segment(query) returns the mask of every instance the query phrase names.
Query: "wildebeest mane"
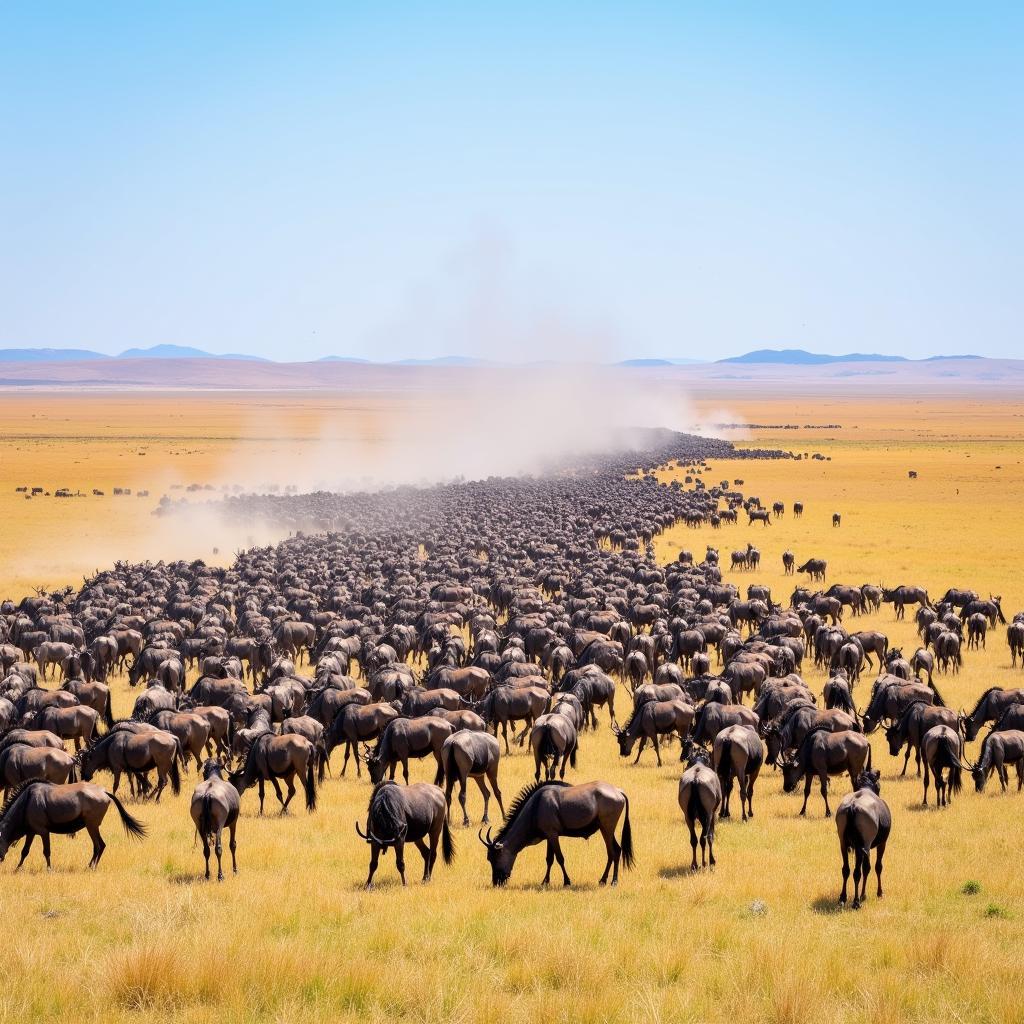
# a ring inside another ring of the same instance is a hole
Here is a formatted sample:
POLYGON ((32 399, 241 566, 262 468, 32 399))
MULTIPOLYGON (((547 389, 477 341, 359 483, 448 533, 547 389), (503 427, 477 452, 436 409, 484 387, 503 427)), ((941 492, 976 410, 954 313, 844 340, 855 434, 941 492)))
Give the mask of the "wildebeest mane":
POLYGON ((495 841, 501 841, 506 835, 508 831, 529 800, 541 789, 547 786, 553 786, 567 788, 571 785, 563 781, 549 781, 541 780, 528 785, 519 793, 510 806, 503 823, 497 834, 495 841))
POLYGON ((8 816, 13 810, 16 804, 25 796, 32 787, 38 785, 49 786, 53 785, 52 781, 40 779, 30 779, 23 782, 13 790, 8 798, 0 809, 0 828, 4 825, 8 816))
POLYGON ((392 840, 401 838, 407 830, 405 806, 401 798, 401 788, 396 782, 383 781, 375 785, 368 808, 369 826, 374 835, 383 840, 392 840))
POLYGON ((967 717, 970 718, 977 714, 988 697, 994 692, 1002 688, 996 686, 992 686, 983 692, 978 699, 973 710, 969 713, 967 717))

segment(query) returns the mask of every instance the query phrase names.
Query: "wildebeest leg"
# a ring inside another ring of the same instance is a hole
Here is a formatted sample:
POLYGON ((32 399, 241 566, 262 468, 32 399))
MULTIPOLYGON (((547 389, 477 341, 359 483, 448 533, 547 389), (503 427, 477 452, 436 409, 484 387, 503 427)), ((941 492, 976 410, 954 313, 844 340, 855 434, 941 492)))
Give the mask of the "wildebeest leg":
POLYGON ((876 849, 876 856, 875 869, 877 880, 877 897, 882 898, 883 894, 881 878, 883 869, 883 858, 887 841, 883 840, 878 845, 876 849))
POLYGON ((660 753, 660 738, 656 732, 651 742, 654 748, 656 755, 657 765, 662 768, 662 761, 660 753))
POLYGON ((40 835, 42 845, 42 849, 48 871, 52 871, 50 839, 50 833, 47 831, 42 831, 40 835))
POLYGON ((210 854, 211 852, 208 833, 204 832, 201 835, 205 867, 205 879, 210 881, 210 854))
POLYGON ((368 889, 372 888, 372 879, 376 871, 378 866, 381 849, 376 843, 371 842, 371 856, 368 876, 364 887, 368 889))
POLYGON ((539 743, 534 747, 535 769, 535 781, 540 782, 542 763, 546 768, 546 763, 541 750, 541 743, 539 743))
MULTIPOLYGON (((563 886, 569 887, 571 882, 565 868, 564 857, 560 848, 559 838, 556 836, 549 840, 553 847, 554 855, 558 863, 563 875, 563 886)), ((617 857, 615 863, 616 869, 613 884, 617 883, 617 857)))
POLYGON ((490 793, 484 781, 483 776, 476 776, 475 780, 482 794, 484 803, 484 810, 482 820, 482 824, 489 824, 489 819, 488 809, 489 805, 490 793))
POLYGON ((842 872, 843 882, 843 887, 838 901, 841 906, 847 902, 847 889, 849 877, 851 872, 849 862, 849 848, 844 837, 840 835, 840 840, 841 854, 843 862, 842 872))
POLYGON ((859 845, 854 849, 855 861, 853 879, 854 896, 852 905, 853 909, 858 909, 861 902, 860 896, 861 886, 861 880, 864 872, 870 868, 863 864, 863 853, 862 849, 859 845))
POLYGON ((93 844, 93 855, 89 863, 89 868, 94 868, 97 866, 105 848, 105 844, 100 833, 98 825, 90 823, 86 825, 87 830, 93 844))
POLYGON ((261 778, 258 783, 259 797, 259 815, 262 816, 264 812, 265 784, 264 780, 261 778))
POLYGON ((272 781, 279 800, 282 804, 281 813, 283 815, 287 812, 288 806, 296 791, 294 783, 295 775, 294 767, 285 779, 287 787, 287 797, 282 800, 280 789, 276 778, 272 777, 272 781))
POLYGON ((551 870, 555 859, 554 846, 555 841, 552 837, 547 840, 546 861, 546 872, 542 881, 542 886, 549 886, 551 870))
POLYGON ((504 720, 501 724, 503 737, 506 749, 506 755, 510 755, 510 750, 508 736, 508 721, 504 720))
POLYGON ((216 831, 215 840, 215 848, 218 864, 218 882, 225 880, 222 866, 222 853, 223 849, 222 842, 222 826, 218 826, 216 831))
POLYGON ((395 842, 394 846, 396 859, 396 865, 401 878, 403 887, 407 886, 407 882, 405 874, 404 845, 404 841, 400 839, 395 842))
POLYGON ((825 814, 826 818, 831 818, 831 811, 829 806, 827 793, 828 789, 828 773, 824 771, 820 777, 820 786, 821 792, 825 805, 825 814))
POLYGON ((231 853, 233 873, 237 874, 238 870, 237 866, 236 851, 236 832, 237 818, 229 823, 229 848, 231 853))
MULTIPOLYGON (((696 872, 698 868, 696 852, 698 843, 696 828, 694 821, 688 823, 692 855, 691 866, 691 871, 696 872)), ((704 861, 704 836, 701 837, 702 865, 704 861)))
POLYGON ((442 759, 442 755, 440 751, 436 751, 435 756, 437 767, 434 780, 434 786, 440 786, 444 778, 444 768, 442 759))
POLYGON ((468 777, 462 776, 460 779, 460 784, 459 801, 463 811, 464 820, 463 821, 463 827, 469 827, 470 821, 467 811, 467 787, 468 777))
POLYGON ((752 798, 754 787, 754 778, 746 779, 745 775, 746 783, 747 817, 753 819, 752 798))
POLYGON ((414 841, 424 860, 424 872, 422 880, 424 883, 429 882, 431 877, 434 857, 432 856, 433 850, 427 846, 421 838, 414 841))
POLYGON ((27 857, 35 837, 35 833, 29 832, 26 836, 22 850, 20 860, 15 870, 19 872, 27 857))
MULTIPOLYGON (((499 810, 503 818, 505 814, 502 795, 498 783, 498 771, 496 764, 487 769, 487 777, 499 806, 499 810)), ((1022 762, 1022 770, 1024 770, 1024 762, 1022 762)))
POLYGON ((157 768, 157 776, 158 782, 155 794, 155 802, 159 804, 160 797, 167 781, 166 773, 157 768))
POLYGON ((570 756, 570 751, 568 748, 564 753, 561 760, 560 778, 564 780, 567 766, 570 756))
POLYGON ((900 775, 902 777, 906 775, 908 769, 910 757, 913 751, 913 747, 908 739, 904 765, 900 775))
MULTIPOLYGON (((114 768, 116 769, 112 769, 113 781, 112 792, 116 795, 119 787, 121 775, 121 770, 114 768)), ((131 775, 129 775, 129 782, 133 798, 136 795, 135 790, 134 781, 131 775)))
MULTIPOLYGON (((813 781, 813 775, 808 771, 805 777, 805 791, 803 804, 800 812, 800 816, 805 816, 807 805, 813 781)), ((724 811, 720 816, 725 817, 724 811)))
POLYGON ((636 757, 633 763, 635 766, 639 761, 640 757, 647 742, 647 737, 643 735, 640 740, 636 757))
MULTIPOLYGON (((348 762, 351 754, 354 748, 354 744, 350 741, 346 741, 345 754, 341 774, 343 778, 345 776, 348 762)), ((358 753, 356 753, 356 762, 358 768, 358 753)))
POLYGON ((924 790, 922 806, 927 806, 927 796, 930 777, 929 772, 929 766, 926 758, 925 760, 924 767, 924 775, 923 784, 924 790))

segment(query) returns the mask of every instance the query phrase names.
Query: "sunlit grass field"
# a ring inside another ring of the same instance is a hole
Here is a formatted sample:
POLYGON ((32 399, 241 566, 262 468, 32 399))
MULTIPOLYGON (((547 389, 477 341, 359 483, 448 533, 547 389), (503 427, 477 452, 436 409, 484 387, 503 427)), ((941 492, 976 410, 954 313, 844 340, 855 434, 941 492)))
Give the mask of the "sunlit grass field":
MULTIPOLYGON (((754 795, 755 820, 719 824, 715 873, 689 874, 689 843, 677 803, 678 744, 667 749, 661 770, 648 750, 637 768, 621 759, 604 715, 599 732, 584 737, 575 780, 607 779, 628 791, 638 864, 614 890, 596 887, 605 857, 601 841, 563 843, 574 888, 542 890, 543 846, 521 855, 508 888, 494 891, 477 831, 480 795, 470 788, 471 831, 456 827, 457 857, 451 868, 439 864, 429 887, 419 884, 419 854, 408 853, 409 889, 400 888, 392 857, 385 858, 371 893, 362 891, 369 855, 352 824, 364 815, 371 786, 364 779, 329 777, 316 812, 257 818, 254 794, 245 794, 238 838, 240 873, 222 884, 206 883, 187 810, 194 774, 179 797, 130 807, 152 831, 142 845, 128 841, 112 815, 105 822, 106 853, 97 873, 87 872, 88 840, 54 837, 54 872, 46 874, 38 847, 17 877, 10 858, 0 869, 0 914, 8 940, 0 974, 0 1020, 149 1021, 477 1021, 498 1017, 551 1021, 1024 1021, 1019 948, 1024 912, 1020 856, 1024 795, 965 791, 948 810, 921 810, 921 781, 895 778, 899 765, 876 733, 872 750, 895 821, 886 859, 885 896, 856 911, 837 911, 840 860, 835 828, 814 791, 806 820, 797 817, 801 797, 782 794, 780 777, 766 769, 754 795)), ((797 581, 782 575, 781 551, 829 559, 829 582, 921 583, 935 599, 950 584, 1001 594, 1008 615, 1024 607, 1018 511, 1024 501, 1023 448, 1012 432, 957 441, 916 433, 893 417, 900 443, 887 445, 876 417, 870 440, 760 435, 754 442, 830 454, 832 461, 714 463, 709 480, 744 478, 743 491, 786 503, 787 515, 769 527, 676 528, 656 540, 659 561, 715 544, 724 556, 751 541, 763 551, 760 572, 725 575, 739 585, 768 582, 783 604, 797 581), (791 517, 794 499, 806 503, 802 520, 791 517)), ((1024 685, 1024 670, 1011 670, 1003 628, 995 629, 984 652, 966 652, 963 673, 936 680, 949 705, 968 706, 989 685, 1024 685)), ((848 628, 880 628, 909 655, 916 645, 912 619, 896 624, 890 606, 879 614, 846 621, 848 628)), ((532 777, 532 758, 518 750, 500 766, 506 801, 532 777)), ((116 681, 115 712, 127 714, 135 695, 123 678, 116 681)), ((413 763, 414 780, 430 781, 433 761, 413 763)), ((825 679, 807 660, 804 675, 817 692, 825 679)), ((833 807, 848 784, 832 782, 833 807)), ((617 700, 621 720, 629 703, 624 689, 617 700)), ((863 708, 870 678, 855 693, 863 708)))

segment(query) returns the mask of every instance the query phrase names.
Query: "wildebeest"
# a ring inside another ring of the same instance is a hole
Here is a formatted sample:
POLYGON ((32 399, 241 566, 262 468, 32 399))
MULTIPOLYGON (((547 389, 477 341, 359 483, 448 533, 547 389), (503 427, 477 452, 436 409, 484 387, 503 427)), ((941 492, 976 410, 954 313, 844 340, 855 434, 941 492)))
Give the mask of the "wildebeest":
POLYGON ((911 754, 915 753, 917 773, 920 776, 922 759, 921 744, 923 737, 928 730, 937 725, 944 724, 956 729, 958 724, 958 716, 952 709, 930 705, 921 700, 913 700, 897 721, 885 731, 891 756, 897 756, 903 745, 908 745, 901 777, 906 774, 911 754))
POLYGON ((536 719, 530 731, 529 745, 534 754, 535 766, 535 778, 539 781, 543 767, 546 779, 554 779, 557 770, 560 778, 564 778, 567 763, 576 768, 578 745, 578 734, 575 720, 562 714, 545 714, 536 719))
POLYGON ((634 860, 628 798, 623 791, 601 780, 574 786, 562 782, 543 781, 526 787, 514 801, 497 836, 492 841, 489 828, 486 839, 481 835, 492 871, 492 885, 501 886, 507 883, 519 853, 525 848, 543 842, 547 843, 547 868, 542 884, 548 885, 553 864, 556 859, 563 874, 563 885, 571 885, 558 838, 562 836, 588 838, 600 830, 606 846, 607 862, 599 884, 604 885, 612 871, 611 885, 617 885, 620 860, 624 869, 633 868, 634 860), (621 843, 615 839, 615 828, 624 813, 621 843))
POLYGON ((951 802, 951 794, 961 792, 961 763, 963 755, 960 733, 946 725, 936 725, 925 733, 921 741, 921 749, 924 762, 924 788, 923 805, 927 807, 927 796, 930 774, 934 775, 938 806, 945 806, 951 802), (949 775, 944 777, 943 772, 949 775))
POLYGON ((796 572, 801 573, 808 573, 813 580, 825 581, 827 569, 827 561, 819 558, 811 558, 802 565, 796 568, 796 572))
POLYGON ((894 677, 884 675, 878 677, 874 682, 868 707, 861 717, 862 725, 865 733, 871 733, 883 721, 893 722, 899 718, 911 702, 918 700, 939 706, 946 706, 935 687, 918 683, 909 683, 894 677))
POLYGON ((792 575, 795 570, 795 556, 793 552, 787 549, 783 552, 781 557, 785 575, 792 575))
POLYGON ((229 780, 241 796, 254 782, 258 784, 260 806, 259 813, 263 814, 266 781, 270 781, 282 806, 281 813, 285 813, 296 790, 295 779, 299 777, 304 787, 306 808, 308 812, 315 811, 317 802, 316 777, 317 752, 312 743, 301 736, 291 734, 280 736, 265 732, 254 740, 241 767, 229 775, 229 780), (278 779, 283 779, 288 787, 287 797, 282 797, 278 779))
POLYGON ((463 827, 470 825, 466 804, 467 781, 471 778, 478 784, 484 801, 482 824, 488 824, 490 794, 485 779, 490 783, 502 814, 504 810, 502 795, 498 782, 498 770, 500 759, 500 746, 497 738, 486 732, 464 731, 453 734, 445 741, 442 754, 445 777, 445 803, 450 808, 452 792, 457 780, 460 786, 459 801, 463 811, 463 827))
POLYGON ((729 804, 733 780, 737 780, 741 805, 742 820, 753 817, 752 798, 755 783, 764 760, 764 747, 755 729, 745 725, 735 725, 724 728, 715 738, 713 752, 713 766, 721 783, 723 798, 721 818, 730 817, 729 804))
POLYGON ((634 764, 638 763, 643 750, 648 742, 653 746, 659 767, 663 764, 660 755, 660 737, 675 732, 683 739, 687 735, 694 718, 694 708, 681 698, 668 701, 649 701, 636 708, 624 727, 616 730, 620 756, 629 756, 635 742, 640 741, 634 764))
POLYGON ((906 605, 915 603, 927 608, 932 607, 926 590, 922 587, 902 585, 891 589, 882 588, 882 601, 886 603, 893 603, 896 617, 899 621, 904 618, 906 605))
POLYGON ((880 798, 879 772, 867 770, 860 773, 855 784, 855 791, 845 796, 837 807, 836 824, 843 862, 843 887, 838 903, 845 904, 847 900, 847 885, 850 873, 849 852, 853 849, 855 859, 853 908, 857 909, 866 897, 867 878, 870 872, 870 850, 876 849, 875 868, 877 880, 877 898, 883 896, 881 880, 884 854, 891 831, 891 813, 886 802, 880 798))
POLYGON ((444 795, 438 787, 427 783, 417 783, 403 787, 390 781, 376 783, 368 805, 366 832, 356 823, 357 834, 371 846, 371 857, 365 888, 370 889, 381 855, 391 848, 395 850, 396 864, 403 886, 407 884, 405 873, 404 847, 407 842, 414 843, 424 859, 423 883, 430 882, 439 844, 445 864, 450 864, 454 858, 455 852, 448 821, 447 807, 444 795))
POLYGON ((34 779, 41 779, 60 784, 77 781, 76 762, 62 747, 56 748, 49 745, 35 746, 24 743, 5 743, 0 748, 0 781, 5 797, 24 782, 34 779))
POLYGON ((696 824, 701 825, 701 866, 715 866, 714 845, 715 826, 722 799, 722 790, 718 775, 710 766, 708 753, 702 748, 691 744, 686 752, 688 767, 681 777, 678 790, 678 802, 689 830, 692 853, 691 871, 698 870, 696 851, 698 842, 696 824))
POLYGON ((800 812, 801 817, 805 813, 814 777, 819 778, 821 794, 825 803, 826 817, 831 817, 827 793, 829 776, 847 773, 853 786, 864 767, 871 768, 871 750, 869 741, 862 733, 850 731, 832 732, 825 726, 818 726, 808 732, 793 758, 782 762, 785 792, 793 792, 801 779, 805 780, 804 800, 800 812))
POLYGON ((409 758, 422 758, 433 753, 436 763, 434 784, 439 786, 444 776, 442 751, 445 742, 452 734, 454 729, 451 723, 432 715, 414 719, 398 718, 389 722, 380 734, 375 749, 365 757, 371 782, 376 783, 382 780, 386 772, 390 772, 389 779, 394 780, 397 765, 401 762, 405 783, 409 784, 409 758))
POLYGON ((37 835, 41 838, 43 852, 47 867, 51 869, 50 846, 50 833, 73 835, 85 827, 92 839, 93 854, 88 867, 96 868, 106 846, 100 832, 100 826, 111 803, 116 807, 126 834, 131 838, 144 839, 147 833, 145 826, 128 812, 114 794, 107 792, 98 786, 83 782, 60 785, 40 780, 29 780, 13 793, 0 810, 0 863, 4 860, 11 845, 24 837, 25 841, 16 871, 22 866, 37 835))
POLYGON ((237 874, 236 843, 236 830, 240 807, 240 797, 236 788, 223 778, 223 765, 218 761, 209 758, 202 766, 203 780, 195 787, 190 806, 190 813, 203 846, 206 879, 210 880, 210 862, 211 840, 214 844, 218 866, 218 881, 222 881, 224 877, 222 866, 222 832, 226 827, 229 831, 229 847, 231 855, 233 873, 237 874))
POLYGON ((400 712, 390 704, 347 704, 335 717, 326 733, 325 744, 328 758, 338 744, 345 743, 345 752, 341 775, 345 775, 350 756, 355 758, 357 775, 361 775, 361 759, 359 755, 359 744, 377 739, 390 722, 400 717, 400 712))
POLYGON ((983 692, 977 701, 974 708, 969 714, 962 716, 961 721, 964 737, 968 741, 974 740, 981 726, 987 722, 997 720, 1005 710, 1013 704, 1024 703, 1024 688, 1010 689, 994 686, 983 692))
POLYGON ((140 783, 149 771, 156 770, 158 778, 154 796, 157 803, 168 782, 174 795, 180 793, 180 780, 179 763, 183 762, 183 754, 179 740, 170 733, 148 726, 137 726, 138 730, 117 727, 87 747, 78 755, 82 781, 89 782, 97 770, 109 770, 113 777, 113 793, 117 792, 122 774, 126 774, 133 783, 140 783))
POLYGON ((1018 780, 1018 793, 1024 786, 1024 731, 1012 729, 997 731, 991 731, 983 740, 978 759, 971 769, 976 790, 981 793, 989 776, 995 771, 1000 782, 1002 791, 1006 792, 1009 781, 1007 769, 1008 764, 1015 766, 1018 780))

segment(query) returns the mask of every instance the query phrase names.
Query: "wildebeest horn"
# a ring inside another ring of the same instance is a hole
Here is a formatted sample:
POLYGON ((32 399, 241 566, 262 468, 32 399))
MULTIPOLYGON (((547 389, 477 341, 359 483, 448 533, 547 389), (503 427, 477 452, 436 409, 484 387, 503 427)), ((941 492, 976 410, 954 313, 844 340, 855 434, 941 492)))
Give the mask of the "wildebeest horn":
POLYGON ((478 839, 485 847, 490 848, 490 844, 488 840, 483 837, 482 830, 482 826, 478 831, 478 839))
POLYGON ((356 831, 359 836, 367 843, 371 842, 370 837, 365 834, 361 829, 358 821, 356 821, 355 826, 356 831))

